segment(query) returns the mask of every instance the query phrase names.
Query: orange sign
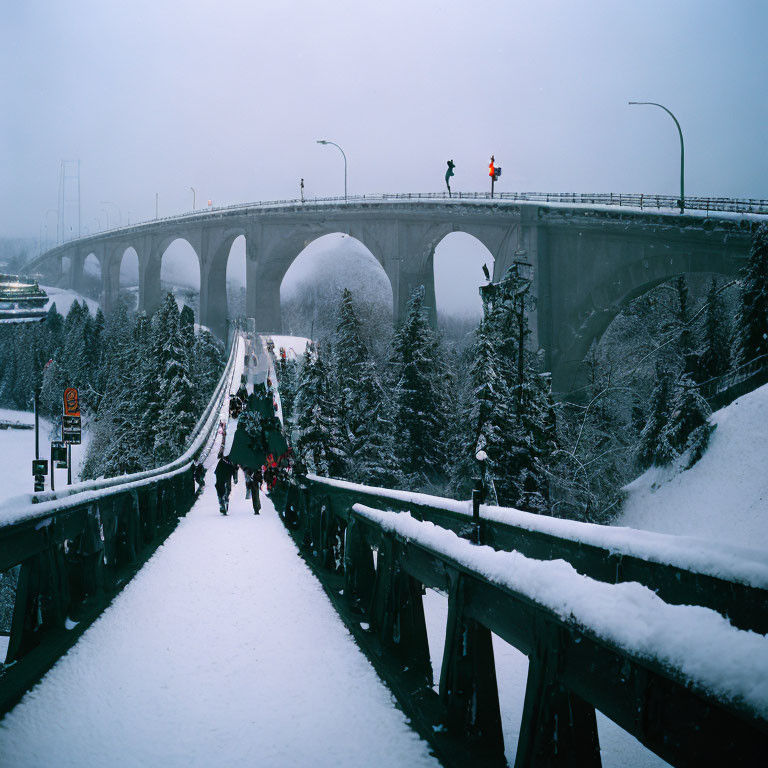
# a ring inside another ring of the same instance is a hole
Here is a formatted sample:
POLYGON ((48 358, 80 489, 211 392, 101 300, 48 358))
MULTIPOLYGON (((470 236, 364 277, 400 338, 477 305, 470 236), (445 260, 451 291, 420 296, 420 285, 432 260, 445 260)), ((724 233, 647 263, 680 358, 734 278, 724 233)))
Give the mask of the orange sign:
POLYGON ((67 388, 64 392, 64 415, 69 416, 80 416, 78 392, 77 388, 67 388))

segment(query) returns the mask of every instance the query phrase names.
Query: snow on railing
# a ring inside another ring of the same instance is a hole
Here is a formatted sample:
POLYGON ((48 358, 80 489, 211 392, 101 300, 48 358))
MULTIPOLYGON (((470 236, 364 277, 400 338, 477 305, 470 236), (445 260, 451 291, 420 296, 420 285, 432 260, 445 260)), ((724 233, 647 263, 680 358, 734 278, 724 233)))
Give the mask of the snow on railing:
MULTIPOLYGON (((526 512, 516 508, 480 505, 480 516, 483 520, 541 535, 558 538, 575 545, 586 545, 601 549, 615 557, 632 557, 745 584, 761 589, 768 589, 768 556, 765 552, 689 537, 562 519, 526 512)), ((405 507, 411 506, 422 511, 428 509, 464 516, 470 523, 472 514, 472 501, 458 500, 399 490, 367 486, 336 479, 309 474, 305 477, 310 482, 365 497, 394 501, 405 507)))
POLYGON ((186 470, 201 452, 218 423, 222 401, 230 386, 240 346, 240 335, 233 332, 227 363, 211 398, 190 435, 188 448, 182 455, 170 463, 153 469, 111 478, 103 478, 76 483, 59 490, 16 497, 0 502, 0 526, 6 526, 26 519, 46 516, 64 509, 83 505, 117 492, 125 492, 164 478, 170 478, 186 470))
POLYGON ((690 605, 669 605, 650 589, 636 583, 606 584, 578 573, 570 564, 563 560, 543 561, 526 557, 518 552, 505 552, 474 545, 452 532, 431 523, 416 520, 409 515, 383 511, 355 503, 354 512, 405 541, 416 543, 448 561, 460 564, 474 574, 514 592, 552 612, 565 622, 574 622, 637 657, 657 660, 698 687, 713 692, 728 701, 744 703, 768 719, 768 637, 735 628, 717 612, 690 605))

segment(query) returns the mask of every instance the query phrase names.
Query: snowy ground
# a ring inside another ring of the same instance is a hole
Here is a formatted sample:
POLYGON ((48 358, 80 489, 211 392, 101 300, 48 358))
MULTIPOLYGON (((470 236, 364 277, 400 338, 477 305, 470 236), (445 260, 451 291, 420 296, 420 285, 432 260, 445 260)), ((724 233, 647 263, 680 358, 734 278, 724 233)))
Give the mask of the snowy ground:
POLYGON ((768 449, 765 436, 768 431, 768 384, 740 398, 713 414, 712 420, 717 425, 705 455, 689 470, 680 473, 674 469, 652 468, 626 487, 628 493, 618 525, 666 533, 698 537, 735 545, 764 550, 768 561, 768 449))
MULTIPOLYGON (((32 462, 35 448, 35 430, 0 429, 0 500, 33 492, 32 462)), ((41 418, 40 425, 40 453, 42 458, 50 459, 51 424, 41 418)), ((83 445, 72 447, 73 464, 74 468, 73 481, 79 478, 79 468, 84 457, 88 439, 87 431, 83 431, 83 445)), ((33 413, 0 409, 0 419, 28 423, 34 423, 33 413)), ((63 487, 66 483, 66 470, 56 470, 56 479, 57 487, 63 487)), ((46 478, 46 491, 50 486, 50 473, 46 478)))
POLYGON ((172 535, 109 608, 24 700, 0 724, 0 766, 196 766, 438 766, 425 743, 408 726, 405 718, 341 622, 315 578, 300 558, 268 499, 262 498, 262 514, 255 518, 241 482, 235 486, 228 517, 220 516, 213 484, 214 448, 209 458, 208 482, 202 497, 172 535))
POLYGON ((58 312, 63 315, 67 314, 72 303, 76 301, 80 303, 85 301, 92 315, 94 315, 99 305, 97 301, 83 296, 70 289, 53 286, 43 286, 39 286, 48 294, 49 300, 45 306, 46 311, 50 309, 54 302, 58 312))

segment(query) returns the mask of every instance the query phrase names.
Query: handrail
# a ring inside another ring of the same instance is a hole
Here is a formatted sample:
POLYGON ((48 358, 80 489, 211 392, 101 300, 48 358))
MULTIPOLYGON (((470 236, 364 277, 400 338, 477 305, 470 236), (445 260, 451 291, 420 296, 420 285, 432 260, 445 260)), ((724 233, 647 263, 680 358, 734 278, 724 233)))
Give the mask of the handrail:
POLYGON ((195 426, 185 453, 173 462, 145 472, 77 484, 60 493, 39 494, 25 504, 13 499, 6 502, 0 510, 0 573, 19 566, 7 658, 0 659, 0 691, 0 715, 9 710, 74 642, 131 578, 195 502, 195 464, 215 435, 221 407, 231 383, 240 346, 240 335, 233 332, 226 366, 205 410, 195 426))
POLYGON ((745 380, 758 371, 768 367, 768 354, 763 354, 744 363, 733 370, 725 373, 720 376, 711 378, 699 384, 699 389, 703 397, 708 399, 726 390, 732 386, 745 380))
POLYGON ((655 596, 632 585, 605 586, 578 575, 562 563, 537 561, 516 553, 492 552, 405 516, 354 505, 346 527, 345 590, 361 598, 361 608, 393 663, 422 672, 431 685, 430 653, 423 626, 422 586, 443 590, 450 595, 445 648, 440 679, 440 697, 449 729, 458 737, 476 738, 476 749, 504 751, 491 632, 529 656, 529 674, 515 765, 562 764, 557 756, 565 744, 570 753, 567 764, 600 766, 595 708, 603 713, 672 765, 747 764, 762 758, 768 745, 768 695, 750 679, 724 680, 716 658, 702 666, 701 653, 711 656, 708 632, 730 633, 730 645, 721 652, 741 667, 753 660, 758 680, 766 676, 766 662, 755 657, 761 637, 723 627, 722 619, 689 606, 666 607, 655 596), (692 626, 701 632, 698 654, 692 659, 678 636, 692 626), (627 632, 627 620, 654 627, 652 645, 642 631, 627 632), (364 584, 370 573, 371 547, 378 551, 374 583, 364 584), (625 613, 617 611, 616 601, 630 596, 634 601, 625 613), (676 622, 664 632, 663 620, 676 622))
MULTIPOLYGON (((613 583, 636 581, 655 590, 667 602, 675 604, 695 604, 711 608, 728 617, 737 627, 768 633, 768 558, 760 551, 722 545, 686 537, 626 529, 554 518, 509 508, 480 506, 479 534, 484 542, 500 550, 516 550, 527 556, 546 560, 564 559, 580 572, 597 580, 613 583)), ((336 513, 346 514, 356 502, 382 510, 409 512, 414 516, 461 534, 472 531, 471 502, 361 485, 309 474, 299 480, 313 497, 327 497, 336 513)))

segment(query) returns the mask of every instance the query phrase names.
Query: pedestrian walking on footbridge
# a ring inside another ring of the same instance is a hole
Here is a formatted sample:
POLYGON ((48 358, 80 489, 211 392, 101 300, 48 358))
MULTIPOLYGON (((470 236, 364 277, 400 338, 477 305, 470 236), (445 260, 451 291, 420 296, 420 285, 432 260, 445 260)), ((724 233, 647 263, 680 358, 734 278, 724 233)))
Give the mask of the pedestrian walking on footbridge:
POLYGON ((244 468, 246 495, 246 499, 250 495, 254 512, 254 516, 260 514, 260 496, 259 492, 263 477, 261 468, 252 469, 250 468, 244 468))
POLYGON ((229 498, 231 491, 232 480, 236 477, 237 468, 225 457, 221 457, 218 462, 215 469, 215 487, 219 501, 220 511, 223 515, 227 515, 229 498))

